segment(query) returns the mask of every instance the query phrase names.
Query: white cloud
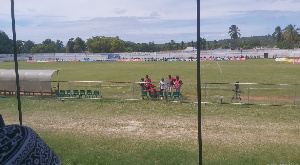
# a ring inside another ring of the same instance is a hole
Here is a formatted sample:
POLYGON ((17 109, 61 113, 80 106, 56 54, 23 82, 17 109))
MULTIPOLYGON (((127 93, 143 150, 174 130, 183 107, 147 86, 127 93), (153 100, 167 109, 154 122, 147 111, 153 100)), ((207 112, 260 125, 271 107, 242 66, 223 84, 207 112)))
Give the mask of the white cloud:
MULTIPOLYGON (((59 39, 65 43, 70 38, 80 37, 84 39, 90 38, 93 36, 109 36, 113 37, 118 36, 122 39, 137 42, 148 42, 152 41, 159 42, 166 42, 178 39, 188 41, 196 39, 196 0, 162 0, 143 1, 137 0, 111 0, 107 1, 87 0, 53 0, 49 1, 31 0, 21 1, 23 0, 15 0, 15 12, 17 28, 17 39, 26 40, 32 40, 37 43, 49 38, 54 40, 59 39)), ((10 1, 2 1, 0 8, 0 30, 4 30, 11 37, 10 1)))
POLYGON ((210 40, 229 39, 228 28, 232 25, 237 25, 241 31, 242 37, 247 37, 257 35, 265 35, 272 34, 276 26, 286 27, 289 24, 295 24, 298 28, 300 24, 297 25, 299 19, 300 13, 298 6, 300 5, 300 1, 292 0, 245 0, 241 1, 237 0, 229 0, 225 1, 219 0, 201 0, 201 10, 200 14, 201 22, 201 37, 207 37, 206 40, 210 40))

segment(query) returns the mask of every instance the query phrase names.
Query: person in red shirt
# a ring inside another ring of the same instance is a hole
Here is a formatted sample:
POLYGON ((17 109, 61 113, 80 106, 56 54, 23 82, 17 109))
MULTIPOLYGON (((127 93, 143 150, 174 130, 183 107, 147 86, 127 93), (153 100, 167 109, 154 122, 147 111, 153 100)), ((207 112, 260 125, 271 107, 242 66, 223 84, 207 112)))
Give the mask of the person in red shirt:
POLYGON ((175 80, 177 80, 170 75, 168 75, 168 79, 167 84, 168 92, 172 92, 173 87, 174 83, 175 80))
POLYGON ((183 83, 179 78, 179 76, 176 76, 176 81, 175 79, 174 84, 175 92, 179 92, 180 95, 180 87, 181 87, 183 83))
POLYGON ((151 80, 147 74, 145 79, 146 85, 145 83, 146 90, 150 89, 151 81, 151 80))
POLYGON ((152 84, 150 84, 150 89, 149 89, 146 91, 150 93, 148 94, 152 97, 150 98, 157 98, 158 94, 157 89, 153 88, 156 87, 152 84), (154 95, 151 95, 151 92, 154 92, 154 95))

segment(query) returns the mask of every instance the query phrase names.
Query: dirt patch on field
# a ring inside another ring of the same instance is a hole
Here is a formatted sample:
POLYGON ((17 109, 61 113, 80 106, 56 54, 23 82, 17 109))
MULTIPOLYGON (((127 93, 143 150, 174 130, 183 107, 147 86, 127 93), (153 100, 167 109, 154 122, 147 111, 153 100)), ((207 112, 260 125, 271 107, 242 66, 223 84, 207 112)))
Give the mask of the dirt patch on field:
POLYGON ((73 118, 68 118, 60 116, 56 116, 54 120, 47 120, 46 121, 44 117, 42 121, 37 121, 36 116, 31 119, 30 118, 26 120, 36 120, 31 123, 32 127, 39 129, 48 130, 54 130, 65 133, 69 132, 89 135, 90 136, 109 136, 118 138, 122 137, 127 138, 142 139, 146 140, 167 141, 171 140, 174 141, 192 141, 197 144, 197 119, 196 117, 190 120, 183 118, 174 118, 154 116, 147 118, 148 117, 143 117, 139 119, 128 116, 114 116, 102 118, 98 116, 100 118, 95 117, 83 118, 85 117, 73 118))
MULTIPOLYGON (((127 138, 143 140, 154 140, 160 142, 179 141, 192 143, 197 146, 198 142, 198 135, 197 118, 174 117, 174 118, 154 116, 149 117, 133 118, 129 116, 118 116, 101 118, 95 117, 86 118, 82 117, 70 119, 56 115, 56 119, 46 123, 38 121, 32 122, 32 127, 44 130, 56 130, 57 132, 83 134, 95 137, 103 136, 115 138, 127 138)), ((266 143, 300 145, 299 134, 295 133, 295 132, 300 130, 298 123, 291 124, 264 122, 260 122, 260 123, 212 117, 207 117, 203 120, 202 127, 202 136, 203 142, 216 144, 218 145, 251 147, 266 143)), ((35 116, 31 118, 34 120, 35 116)))
MULTIPOLYGON (((58 133, 69 133, 82 134, 97 138, 102 136, 114 138, 126 138, 142 140, 154 140, 160 142, 168 142, 172 141, 181 142, 187 142, 196 145, 198 144, 198 126, 197 115, 169 116, 161 116, 153 114, 133 114, 135 115, 123 114, 108 115, 95 113, 93 114, 83 114, 75 111, 70 114, 57 114, 49 111, 45 111, 42 113, 37 113, 25 117, 24 124, 31 127, 37 131, 41 130, 46 131, 54 131, 58 133)), ((300 123, 298 122, 283 123, 273 122, 245 120, 238 118, 214 116, 206 116, 202 121, 202 138, 204 143, 209 143, 232 146, 240 145, 244 147, 251 147, 266 143, 300 145, 299 137, 300 123)), ((6 118, 6 122, 9 123, 15 120, 15 118, 6 118)))
POLYGON ((204 121, 203 125, 205 125, 203 130, 204 134, 203 139, 209 142, 217 142, 223 145, 240 145, 247 146, 250 148, 259 144, 264 143, 288 144, 293 145, 300 145, 300 141, 297 139, 300 134, 295 132, 300 130, 300 126, 296 123, 292 124, 267 122, 263 122, 257 123, 250 121, 225 120, 215 118, 209 118, 204 121))

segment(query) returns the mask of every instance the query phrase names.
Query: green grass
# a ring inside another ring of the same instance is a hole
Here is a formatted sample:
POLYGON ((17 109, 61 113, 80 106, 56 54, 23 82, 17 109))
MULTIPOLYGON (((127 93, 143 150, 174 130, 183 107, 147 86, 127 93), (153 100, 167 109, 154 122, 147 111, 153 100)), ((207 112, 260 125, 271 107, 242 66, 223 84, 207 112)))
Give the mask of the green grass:
MULTIPOLYGON (((135 101, 89 100, 77 99, 61 101, 55 98, 27 97, 22 97, 23 124, 33 128, 61 159, 63 164, 152 164, 198 164, 197 113, 197 104, 191 104, 141 100, 135 101)), ((290 164, 300 164, 300 140, 300 107, 285 107, 244 105, 202 104, 202 113, 203 164, 220 164, 290 164)), ((196 62, 119 62, 41 63, 32 63, 20 62, 20 69, 60 69, 60 80, 67 80, 126 81, 131 82, 138 81, 147 74, 157 83, 162 76, 166 78, 168 74, 179 75, 185 84, 182 88, 184 95, 194 95, 184 97, 194 97, 196 93, 195 85, 190 85, 196 82, 196 62)), ((259 59, 261 60, 231 61, 218 61, 223 72, 221 74, 216 62, 201 62, 201 82, 217 82, 234 83, 234 81, 260 83, 300 83, 298 74, 300 65, 271 60, 259 59)), ((0 99, 0 110, 7 125, 18 123, 17 102, 15 98, 10 97, 0 99)), ((268 91, 255 89, 251 91, 252 96, 259 97, 285 98, 291 95, 283 90, 268 91)), ((207 91, 210 97, 218 97, 221 93, 227 94, 229 88, 228 97, 231 97, 231 86, 225 86, 225 89, 211 89, 207 91)), ((0 63, 0 69, 13 69, 14 65, 10 62, 0 63)))
MULTIPOLYGON (((53 149, 57 147, 64 149, 57 153, 63 161, 64 160, 65 164, 109 164, 113 165, 118 164, 133 164, 137 165, 142 164, 187 164, 196 164, 197 160, 197 153, 183 149, 175 145, 167 144, 169 145, 152 142, 134 141, 123 138, 101 138, 79 137, 66 138, 68 135, 57 135, 59 136, 52 137, 47 136, 44 140, 54 141, 53 149), (90 139, 86 142, 86 138, 90 139), (64 144, 67 140, 68 144, 64 144), (174 156, 178 156, 175 159, 174 156), (65 148, 61 148, 64 146, 65 148)), ((51 142, 47 144, 51 145, 51 142)))
MULTIPOLYGON (((182 62, 179 61, 175 62, 68 62, 46 63, 37 63, 19 62, 20 69, 55 69, 59 70, 59 77, 60 81, 97 81, 128 82, 137 82, 147 74, 150 76, 154 85, 159 86, 158 83, 163 76, 166 80, 169 74, 174 76, 179 75, 184 84, 181 90, 184 96, 182 100, 193 102, 197 101, 196 96, 196 79, 197 77, 196 62, 182 62)), ((300 79, 297 75, 300 68, 300 65, 286 62, 277 62, 273 59, 252 59, 244 61, 218 61, 222 71, 220 72, 217 62, 211 61, 206 61, 201 63, 201 83, 234 83, 238 81, 241 83, 246 83, 299 84, 300 79)), ((255 104, 270 104, 293 105, 293 101, 295 90, 295 86, 272 86, 250 85, 250 103, 255 104), (256 97, 277 97, 276 101, 259 98, 256 97), (275 88, 270 90, 264 88, 275 88)), ((140 88, 138 84, 134 84, 134 91, 132 90, 133 86, 131 83, 121 84, 117 83, 102 83, 102 91, 104 99, 114 99, 121 98, 126 99, 133 98, 138 99, 140 94, 140 88)), ((220 102, 219 96, 224 96, 224 102, 230 102, 233 94, 231 90, 234 85, 209 85, 206 87, 222 87, 226 90, 215 89, 207 89, 206 94, 209 102, 220 102)), ((72 83, 72 89, 86 89, 99 90, 99 83, 72 83)), ((13 69, 15 65, 11 62, 5 62, 0 65, 0 69, 13 69)), ((242 94, 244 103, 248 96, 248 85, 241 85, 241 89, 245 92, 242 94)), ((69 89, 69 83, 60 83, 61 89, 69 89)), ((205 97, 204 85, 202 85, 202 97, 205 97)), ((300 89, 297 85, 295 94, 300 93, 300 89)), ((58 80, 55 73, 52 78, 53 81, 58 80)), ((52 86, 58 85, 53 82, 52 86)))
MULTIPOLYGON (((152 81, 159 82, 162 77, 167 78, 168 74, 174 76, 179 75, 182 80, 186 83, 196 83, 197 73, 196 66, 196 62, 183 62, 178 61, 174 62, 68 62, 46 63, 37 63, 19 62, 19 69, 55 69, 60 70, 60 81, 116 81, 133 82, 138 81, 147 74, 151 77, 152 81)), ((201 62, 201 79, 202 83, 218 82, 221 83, 233 83, 237 81, 244 83, 250 82, 257 83, 299 83, 299 76, 296 76, 300 68, 300 65, 286 62, 277 62, 273 59, 265 59, 255 60, 252 59, 244 61, 218 61, 219 64, 222 70, 222 74, 220 71, 217 62, 209 61, 201 62)), ((14 62, 5 62, 0 64, 0 69, 14 69, 14 62)))

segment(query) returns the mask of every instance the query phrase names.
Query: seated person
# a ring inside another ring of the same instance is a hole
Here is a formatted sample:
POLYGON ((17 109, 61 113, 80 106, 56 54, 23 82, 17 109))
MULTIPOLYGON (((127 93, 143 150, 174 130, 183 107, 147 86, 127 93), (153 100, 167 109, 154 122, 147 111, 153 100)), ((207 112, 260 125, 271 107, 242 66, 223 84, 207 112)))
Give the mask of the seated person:
POLYGON ((152 84, 150 84, 150 89, 149 89, 146 91, 150 93, 148 94, 152 97, 150 98, 157 98, 158 94, 157 89, 153 88, 156 87, 152 84), (154 95, 151 95, 151 92, 154 92, 154 95))

